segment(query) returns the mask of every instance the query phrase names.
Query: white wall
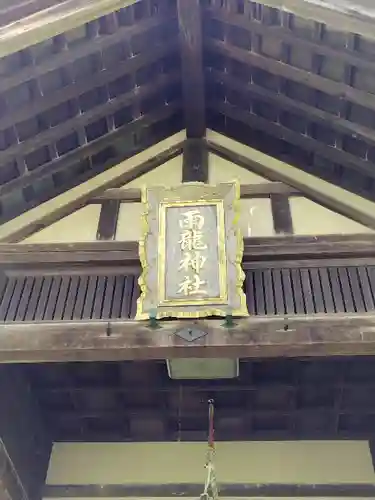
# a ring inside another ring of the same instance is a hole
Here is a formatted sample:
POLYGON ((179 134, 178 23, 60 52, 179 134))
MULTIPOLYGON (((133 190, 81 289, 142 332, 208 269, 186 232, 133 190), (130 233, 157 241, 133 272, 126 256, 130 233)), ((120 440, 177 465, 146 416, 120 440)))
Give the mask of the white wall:
MULTIPOLYGON (((317 441, 259 442, 221 442, 217 444, 216 465, 219 482, 225 483, 302 483, 306 484, 321 483, 375 483, 375 475, 367 441, 317 441)), ((206 448, 206 443, 85 443, 81 444, 58 443, 54 445, 46 484, 130 484, 153 483, 157 484, 176 483, 198 483, 204 481, 205 473, 204 465, 206 448)))

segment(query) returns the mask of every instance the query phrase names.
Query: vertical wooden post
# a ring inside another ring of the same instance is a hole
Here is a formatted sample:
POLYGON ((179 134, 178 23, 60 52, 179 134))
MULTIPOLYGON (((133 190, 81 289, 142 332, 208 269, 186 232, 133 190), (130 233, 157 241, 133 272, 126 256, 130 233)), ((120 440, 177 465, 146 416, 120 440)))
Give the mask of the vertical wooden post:
POLYGON ((34 398, 26 376, 23 372, 23 367, 14 365, 1 365, 0 370, 0 403, 1 407, 0 416, 0 498, 8 500, 39 500, 41 497, 47 471, 52 444, 51 440, 42 421, 37 402, 34 398))
POLYGON ((208 148, 204 139, 186 139, 183 150, 183 159, 182 182, 208 182, 208 148))
POLYGON ((205 114, 204 84, 202 54, 202 26, 200 0, 177 0, 178 16, 182 66, 182 80, 185 120, 187 133, 187 137, 195 139, 204 137, 206 127, 205 114))

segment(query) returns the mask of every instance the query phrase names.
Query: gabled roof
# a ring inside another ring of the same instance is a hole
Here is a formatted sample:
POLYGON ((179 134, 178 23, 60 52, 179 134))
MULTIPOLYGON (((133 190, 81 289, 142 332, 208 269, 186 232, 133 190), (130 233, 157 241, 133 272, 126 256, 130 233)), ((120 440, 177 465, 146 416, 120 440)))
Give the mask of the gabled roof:
POLYGON ((374 176, 375 150, 375 51, 373 25, 374 11, 365 0, 354 6, 343 0, 324 2, 300 0, 268 0, 258 3, 247 0, 149 0, 120 2, 116 0, 82 1, 36 0, 27 4, 8 6, 1 13, 4 26, 0 30, 0 149, 0 221, 4 222, 117 164, 185 127, 189 138, 201 139, 207 126, 254 148, 368 199, 375 198, 374 176))

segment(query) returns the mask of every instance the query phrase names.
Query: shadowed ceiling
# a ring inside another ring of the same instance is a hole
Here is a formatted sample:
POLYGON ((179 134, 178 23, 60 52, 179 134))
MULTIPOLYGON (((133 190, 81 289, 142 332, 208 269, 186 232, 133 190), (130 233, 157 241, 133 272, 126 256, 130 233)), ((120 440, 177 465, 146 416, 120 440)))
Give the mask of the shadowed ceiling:
MULTIPOLYGON (((190 3, 187 10, 183 0, 143 0, 4 57, 0 61, 0 221, 5 221, 91 177, 182 128, 187 128, 188 137, 199 138, 207 126, 370 199, 375 199, 375 166, 375 42, 358 33, 339 31, 341 18, 332 11, 329 24, 246 0, 204 0, 190 3)), ((27 23, 28 15, 61 2, 54 0, 37 0, 32 2, 3 5, 1 18, 4 25, 21 17, 27 23)))
POLYGON ((207 381, 201 380, 170 380, 165 361, 105 363, 71 363, 37 364, 23 367, 40 406, 46 423, 55 440, 70 441, 122 441, 175 440, 196 441, 205 440, 207 436, 207 401, 212 397, 215 401, 215 432, 217 440, 361 438, 374 437, 375 407, 372 395, 375 387, 375 369, 374 358, 358 358, 318 359, 241 360, 239 377, 235 379, 207 381))

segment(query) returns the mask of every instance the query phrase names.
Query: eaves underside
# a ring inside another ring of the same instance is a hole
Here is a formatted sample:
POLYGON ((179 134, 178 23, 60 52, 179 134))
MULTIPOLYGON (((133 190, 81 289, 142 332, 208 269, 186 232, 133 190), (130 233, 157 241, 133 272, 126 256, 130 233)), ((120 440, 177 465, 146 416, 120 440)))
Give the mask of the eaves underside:
POLYGON ((91 3, 39 1, 24 6, 16 5, 3 11, 4 26, 0 30, 2 57, 0 136, 1 141, 0 172, 1 218, 4 222, 116 164, 181 129, 187 128, 188 137, 204 136, 207 125, 244 143, 368 199, 374 199, 375 125, 375 51, 371 7, 362 4, 355 16, 345 2, 326 4, 289 0, 281 3, 271 0, 261 3, 238 0, 193 2, 194 9, 184 9, 184 1, 165 0, 119 3, 109 0, 91 3), (187 40, 195 41, 189 50, 187 40))

